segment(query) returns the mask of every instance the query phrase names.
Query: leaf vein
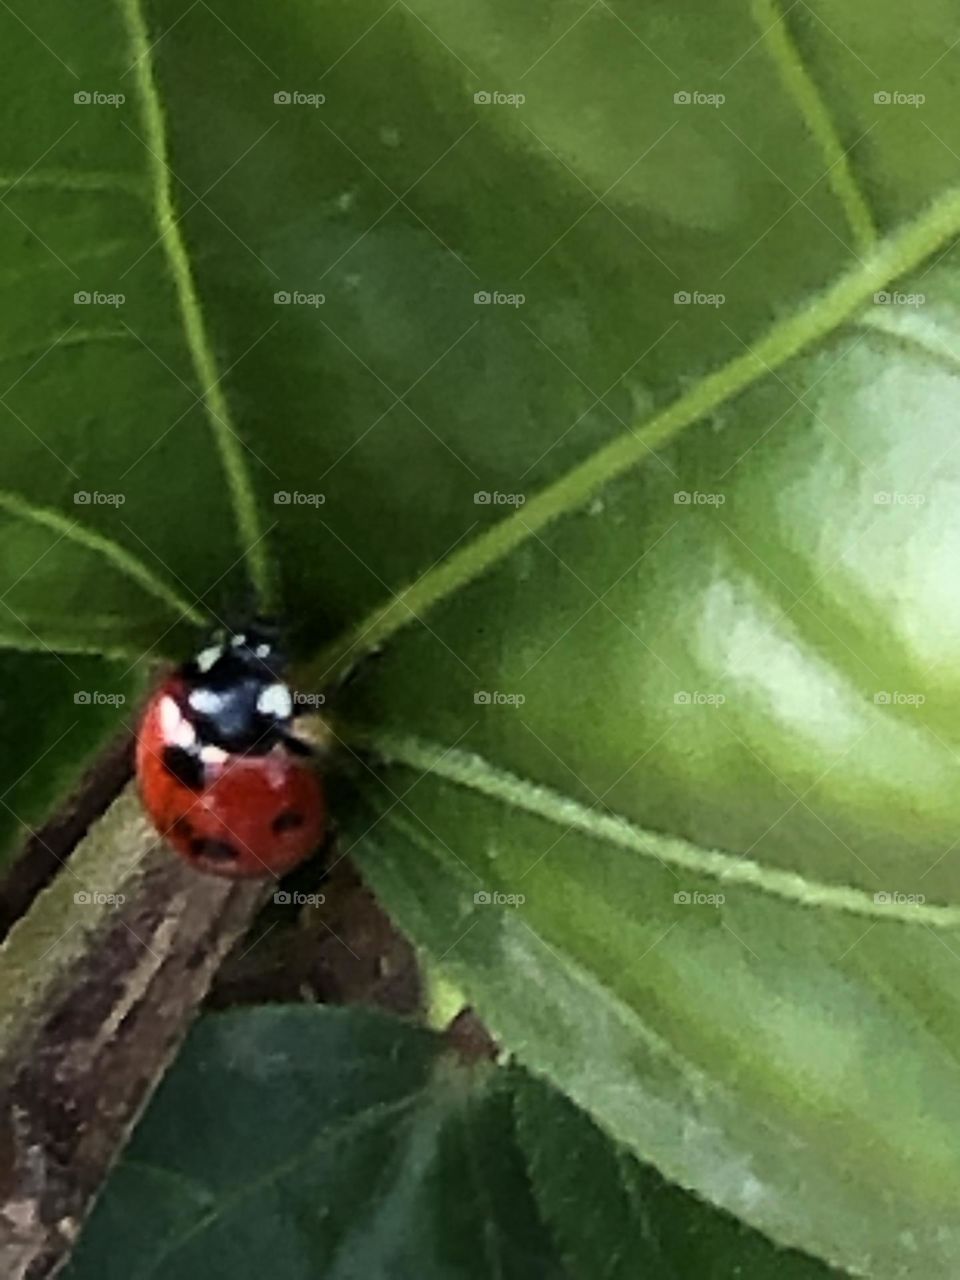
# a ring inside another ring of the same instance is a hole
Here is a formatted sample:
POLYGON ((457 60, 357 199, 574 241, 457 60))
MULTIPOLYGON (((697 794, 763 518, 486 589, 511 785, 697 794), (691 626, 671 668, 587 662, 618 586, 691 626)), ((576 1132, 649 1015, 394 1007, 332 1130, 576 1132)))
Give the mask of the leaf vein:
POLYGON ((769 50, 786 89, 795 102, 829 166, 826 175, 833 191, 842 206, 859 252, 864 253, 873 248, 878 238, 872 211, 858 184, 849 161, 849 148, 844 148, 826 102, 804 62, 798 46, 787 25, 787 16, 781 7, 780 0, 752 0, 753 15, 769 40, 769 50))
POLYGON ((185 338, 199 384, 201 397, 224 470, 244 555, 253 585, 263 608, 270 608, 273 602, 273 573, 265 544, 263 528, 241 438, 235 428, 207 328, 189 255, 181 229, 173 195, 166 124, 155 76, 151 42, 141 0, 118 0, 129 36, 146 135, 156 221, 177 294, 185 338))
POLYGON ((54 510, 36 506, 17 495, 6 491, 0 491, 0 509, 17 518, 27 520, 59 534, 64 540, 73 542, 101 556, 126 576, 132 579, 145 591, 177 611, 181 615, 200 627, 208 622, 207 616, 181 596, 173 587, 156 576, 137 556, 115 541, 66 517, 54 510))
POLYGON ((702 848, 680 838, 642 829, 620 815, 584 807, 579 801, 495 766, 481 756, 404 735, 377 732, 369 735, 350 734, 353 743, 375 751, 390 763, 426 771, 443 780, 585 836, 683 870, 707 876, 723 884, 734 884, 792 902, 802 907, 833 910, 885 922, 899 922, 944 929, 960 928, 960 906, 891 902, 878 904, 869 893, 853 887, 811 880, 797 873, 763 865, 742 856, 721 850, 702 848))

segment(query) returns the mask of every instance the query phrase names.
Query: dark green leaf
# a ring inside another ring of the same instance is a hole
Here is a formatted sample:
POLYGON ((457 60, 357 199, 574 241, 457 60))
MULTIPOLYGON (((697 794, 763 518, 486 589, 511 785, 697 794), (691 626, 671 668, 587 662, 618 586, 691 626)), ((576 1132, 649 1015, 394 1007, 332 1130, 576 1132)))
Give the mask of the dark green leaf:
POLYGON ((498 1276, 518 1280, 534 1275, 562 1280, 562 1271, 532 1199, 522 1158, 513 1144, 510 1092, 492 1065, 465 1070, 442 1052, 439 1037, 365 1011, 277 1007, 210 1017, 201 1023, 159 1093, 95 1215, 68 1275, 74 1280, 207 1280, 275 1275, 285 1280, 376 1280, 380 1277, 498 1276))

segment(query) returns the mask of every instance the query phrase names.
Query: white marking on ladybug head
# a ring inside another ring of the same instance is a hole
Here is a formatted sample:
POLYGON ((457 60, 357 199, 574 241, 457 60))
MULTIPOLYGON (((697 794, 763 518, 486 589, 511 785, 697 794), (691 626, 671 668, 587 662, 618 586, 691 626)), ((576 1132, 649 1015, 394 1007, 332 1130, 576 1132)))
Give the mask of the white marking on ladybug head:
POLYGON ((191 691, 188 698, 189 704, 192 709, 203 715, 214 715, 221 709, 223 702, 221 695, 212 690, 201 687, 191 691))
POLYGON ((192 724, 182 714, 176 702, 169 695, 161 698, 160 709, 161 730, 165 744, 180 747, 186 749, 193 747, 196 741, 196 733, 192 724))
POLYGON ((247 638, 245 633, 235 635, 231 642, 233 647, 240 647, 246 644, 246 640, 247 638))
POLYGON ((204 674, 211 669, 223 654, 223 648, 219 645, 214 645, 206 648, 197 655, 195 662, 198 670, 204 674))
POLYGON ((257 702, 257 709, 260 714, 272 717, 276 720, 287 720, 292 716, 293 708, 293 700, 289 689, 284 683, 274 683, 264 688, 259 695, 257 702))
POLYGON ((257 646, 254 652, 257 658, 264 659, 271 653, 271 647, 268 643, 264 643, 257 646))
POLYGON ((211 743, 202 747, 200 753, 201 761, 206 765, 226 763, 229 753, 211 743))

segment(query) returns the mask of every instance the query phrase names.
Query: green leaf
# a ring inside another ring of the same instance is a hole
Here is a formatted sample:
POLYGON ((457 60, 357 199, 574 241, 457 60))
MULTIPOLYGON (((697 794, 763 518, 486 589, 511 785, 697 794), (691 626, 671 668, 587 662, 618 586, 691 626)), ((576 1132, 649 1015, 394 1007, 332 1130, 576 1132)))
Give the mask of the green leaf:
POLYGON ((414 1275, 444 1280, 450 1276, 557 1277, 564 1275, 534 1205, 521 1155, 513 1145, 511 1099, 506 1083, 490 1065, 464 1070, 442 1051, 439 1037, 368 1012, 283 1006, 210 1017, 201 1022, 161 1089, 98 1208, 69 1271, 72 1280, 133 1280, 276 1274, 287 1280, 414 1275))
POLYGON ((0 719, 3 725, 3 741, 7 746, 0 790, 0 867, 46 818, 57 799, 71 790, 78 782, 86 763, 106 739, 124 725, 132 725, 136 704, 142 692, 142 682, 127 662, 114 662, 80 654, 0 652, 0 719))
POLYGON ((263 524, 255 514, 242 444, 220 385, 226 366, 218 366, 171 201, 164 137, 139 6, 99 2, 81 18, 43 3, 27 24, 9 9, 1 21, 11 73, 0 89, 7 129, 0 155, 0 345, 2 352, 3 477, 0 641, 14 646, 138 654, 157 642, 161 652, 181 652, 193 626, 210 616, 196 598, 215 588, 225 600, 238 591, 236 564, 247 557, 254 582, 267 594, 263 524), (26 128, 17 126, 27 95, 34 100, 26 128), (120 107, 96 101, 104 95, 127 97, 120 107))
POLYGON ((430 616, 431 634, 406 633, 384 659, 354 713, 374 723, 365 745, 393 762, 380 803, 355 823, 367 872, 404 927, 436 956, 505 1042, 665 1173, 786 1241, 868 1274, 900 1274, 919 1254, 929 1274, 952 1274, 960 1171, 952 1134, 958 1081, 957 924, 955 744, 955 611, 948 585, 958 474, 951 462, 954 375, 931 355, 937 327, 954 320, 955 282, 943 267, 926 284, 936 295, 924 322, 864 323, 741 398, 722 431, 700 425, 667 455, 675 480, 648 468, 608 486, 598 504, 555 524, 528 549, 430 616), (675 503, 674 493, 719 495, 724 504, 675 503), (474 895, 507 894, 505 906, 474 895), (909 412, 910 446, 900 433, 909 412))
MULTIPOLYGON (((795 193, 807 191, 801 166, 816 144, 824 172, 841 138, 848 170, 832 171, 837 206, 812 213, 802 202, 750 229, 723 214, 724 185, 667 150, 662 165, 702 181, 700 202, 678 199, 680 217, 709 219, 710 247, 689 232, 673 242, 704 293, 742 252, 723 309, 684 312, 676 347, 694 366, 636 430, 595 451, 403 597, 429 624, 399 637, 403 606, 359 624, 395 641, 351 709, 353 742, 391 761, 386 792, 352 823, 369 877, 403 926, 442 963, 508 1045, 669 1176, 788 1242, 869 1275, 954 1274, 960 1170, 954 1141, 958 1072, 956 804, 957 612, 954 597, 957 284, 953 256, 931 263, 955 233, 955 194, 926 205, 954 176, 955 127, 947 107, 956 67, 942 60, 923 82, 930 111, 872 102, 876 89, 915 86, 939 56, 945 9, 925 4, 915 31, 893 13, 870 23, 846 6, 780 23, 729 85, 727 110, 693 115, 685 141, 721 168, 732 145, 763 186, 783 172, 795 193), (792 273, 810 268, 834 233, 855 244, 862 260, 798 306, 792 273), (877 73, 830 74, 836 60, 870 28, 863 58, 877 73), (527 899, 520 908, 473 899, 492 891, 527 899)), ((609 59, 595 63, 605 85, 593 140, 588 113, 554 111, 554 130, 522 116, 566 162, 604 171, 604 142, 638 114, 609 59)), ((670 28, 632 12, 630 25, 668 62, 674 33, 687 85, 708 60, 717 75, 751 44, 736 27, 727 52, 725 23, 670 28), (699 65, 684 49, 703 41, 699 65)), ((591 387, 608 345, 555 340, 547 308, 537 311, 543 339, 591 387)), ((579 75, 552 76, 557 93, 584 95, 584 49, 604 17, 576 47, 579 75)), ((676 316, 664 295, 643 290, 644 326, 676 316)), ((484 38, 499 66, 514 54, 505 23, 484 38)), ((651 199, 652 166, 642 165, 634 207, 651 199)), ((439 31, 474 66, 465 42, 441 24, 439 31)), ((502 115, 502 129, 524 136, 520 115, 502 115)), ((615 294, 597 309, 616 326, 615 294)))
POLYGON ((357 1277, 554 1277, 558 1280, 610 1280, 625 1274, 685 1275, 693 1262, 711 1280, 728 1280, 749 1263, 751 1276, 825 1280, 827 1270, 811 1260, 778 1251, 763 1238, 673 1188, 611 1144, 571 1103, 517 1069, 461 1063, 436 1035, 368 1011, 280 1006, 209 1016, 199 1023, 155 1098, 95 1212, 66 1274, 72 1280, 135 1280, 277 1274, 284 1280, 357 1277))
POLYGON ((664 1181, 654 1170, 632 1158, 559 1093, 531 1077, 515 1073, 514 1102, 518 1140, 526 1152, 533 1190, 544 1218, 558 1240, 570 1274, 588 1280, 630 1280, 639 1275, 655 1276, 659 1280, 678 1280, 691 1275, 719 1278, 776 1276, 786 1280, 824 1280, 833 1273, 816 1261, 796 1253, 776 1250, 768 1240, 664 1181))
POLYGON ((138 662, 153 649, 158 637, 184 631, 180 620, 203 624, 207 616, 116 542, 86 527, 81 520, 28 504, 15 495, 0 493, 0 529, 8 571, 15 576, 3 594, 0 622, 8 647, 40 652, 118 654, 138 662), (132 614, 118 639, 116 611, 118 602, 128 598, 132 614))
MULTIPOLYGON (((903 199, 889 196, 896 165, 881 137, 902 146, 903 112, 883 112, 849 74, 834 105, 797 47, 813 62, 843 48, 806 10, 795 32, 774 21, 771 2, 725 6, 712 25, 665 22, 658 11, 556 2, 535 22, 493 2, 465 14, 366 1, 347 10, 303 9, 279 22, 248 1, 230 7, 100 0, 83 23, 42 0, 29 30, 11 14, 0 16, 12 65, 22 68, 42 109, 4 139, 1 247, 11 381, 4 486, 40 506, 75 516, 74 492, 124 498, 82 511, 84 526, 110 539, 189 600, 209 592, 212 612, 236 611, 243 560, 261 599, 271 600, 274 572, 305 644, 350 626, 476 531, 499 523, 500 509, 472 501, 476 491, 532 494, 608 445, 619 469, 649 455, 629 430, 652 414, 651 447, 765 372, 742 348, 745 341, 775 365, 834 326, 865 296, 946 243, 960 222, 955 196, 922 213, 954 178, 949 110, 935 120, 946 147, 923 131, 924 180, 913 179, 915 229, 893 243, 767 345, 771 316, 786 317, 902 221, 903 199), (727 293, 722 325, 709 307, 674 307, 677 290, 727 293), (722 111, 674 102, 683 85, 727 95, 722 111), (520 109, 473 100, 498 84, 527 97, 520 109), (73 305, 74 293, 124 294, 123 305, 73 305), (524 294, 523 305, 475 305, 475 293, 524 294), (274 101, 276 94, 325 95, 322 108, 274 101), (119 106, 74 103, 74 94, 125 95, 119 106), (275 294, 324 296, 323 305, 275 305, 275 294), (731 365, 701 386, 690 378, 731 365)), ((35 628, 45 641, 104 644, 103 630, 65 613, 35 628)), ((142 597, 114 591, 113 644, 150 617, 142 597)), ((855 47, 861 23, 850 5, 822 21, 855 47)), ((887 24, 886 66, 901 71, 901 32, 887 24)), ((918 64, 938 46, 909 23, 918 64)), ((19 119, 20 84, 9 78, 7 119, 19 119)), ((159 640, 163 652, 181 653, 185 642, 175 631, 159 640)), ((949 83, 949 62, 936 68, 928 92, 949 83)), ((927 4, 931 32, 941 7, 927 4)))

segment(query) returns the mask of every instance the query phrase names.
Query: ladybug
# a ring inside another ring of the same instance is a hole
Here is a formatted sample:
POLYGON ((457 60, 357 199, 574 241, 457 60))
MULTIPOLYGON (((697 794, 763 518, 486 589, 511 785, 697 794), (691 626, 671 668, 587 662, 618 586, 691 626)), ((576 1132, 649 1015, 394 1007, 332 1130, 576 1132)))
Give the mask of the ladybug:
POLYGON ((318 775, 308 758, 312 749, 293 735, 293 699, 290 688, 275 672, 283 665, 266 628, 253 627, 211 644, 165 679, 149 699, 137 734, 136 771, 143 804, 156 829, 191 866, 206 873, 237 878, 282 876, 319 847, 325 830, 326 798, 318 775))

